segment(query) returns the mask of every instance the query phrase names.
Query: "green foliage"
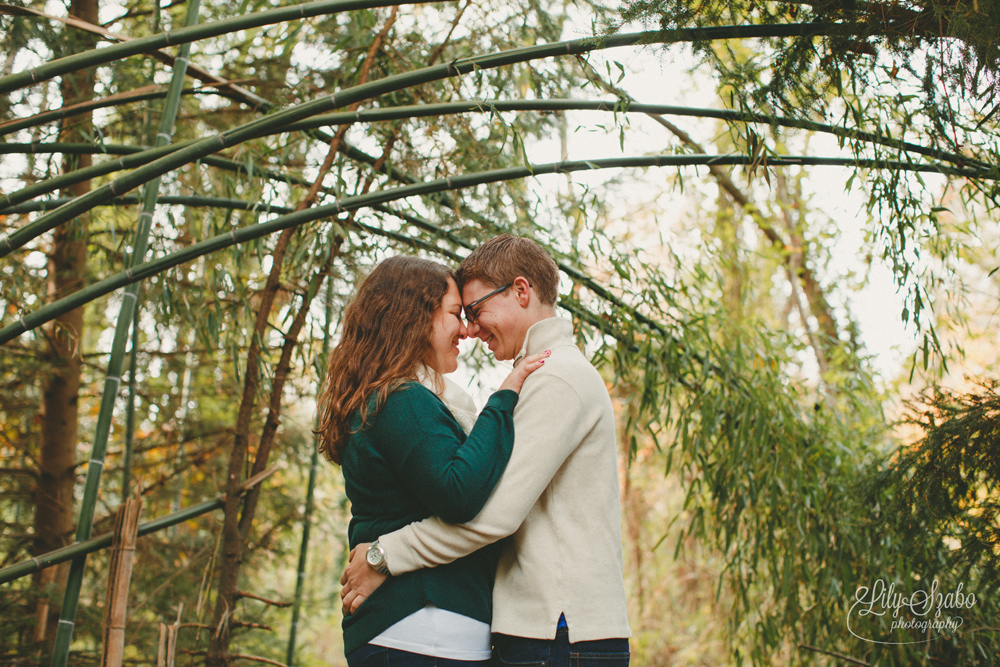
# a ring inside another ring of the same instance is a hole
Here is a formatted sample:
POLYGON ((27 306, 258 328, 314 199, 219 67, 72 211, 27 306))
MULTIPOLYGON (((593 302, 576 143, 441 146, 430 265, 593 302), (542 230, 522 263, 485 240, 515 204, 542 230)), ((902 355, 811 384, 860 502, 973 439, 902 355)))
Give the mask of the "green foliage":
MULTIPOLYGON (((996 173, 1000 160, 1000 146, 997 142, 1000 60, 996 36, 1000 28, 1000 4, 993 2, 959 2, 924 0, 906 4, 875 2, 764 2, 725 0, 694 3, 677 0, 635 0, 622 3, 621 22, 638 22, 666 31, 681 28, 702 28, 731 24, 747 26, 814 26, 816 35, 758 39, 751 45, 741 41, 696 40, 691 46, 701 61, 712 68, 721 95, 732 107, 748 113, 778 113, 789 116, 838 123, 851 139, 845 142, 855 157, 914 160, 903 148, 902 141, 916 139, 925 145, 944 146, 996 173), (864 131, 887 139, 879 145, 857 140, 864 131)), ((945 364, 948 352, 941 347, 927 295, 942 277, 917 256, 928 226, 937 225, 934 207, 927 207, 928 188, 922 179, 891 170, 866 172, 868 207, 875 223, 879 251, 892 266, 900 288, 909 295, 903 320, 912 321, 924 339, 922 365, 945 364)), ((983 195, 989 209, 996 210, 997 184, 959 181, 956 187, 983 195)), ((749 132, 737 126, 732 129, 749 156, 756 156, 760 145, 749 132)))
MULTIPOLYGON (((995 81, 1000 69, 1000 52, 995 37, 1000 27, 1000 7, 994 2, 955 3, 937 0, 925 0, 899 5, 876 2, 759 2, 739 0, 693 3, 680 0, 636 0, 623 3, 621 19, 659 25, 662 29, 693 26, 700 27, 734 24, 778 25, 795 21, 823 26, 818 38, 806 37, 765 41, 763 51, 756 59, 731 68, 716 60, 722 75, 749 86, 735 91, 754 107, 782 109, 785 113, 809 113, 826 108, 829 91, 855 90, 881 84, 872 65, 879 56, 896 62, 895 78, 901 68, 923 83, 924 111, 939 123, 941 129, 953 122, 947 92, 937 86, 944 83, 952 92, 983 99, 980 113, 983 118, 996 101, 995 81)), ((697 47, 707 58, 713 58, 712 45, 702 44, 697 47)))
POLYGON ((984 601, 988 604, 1000 585, 1000 457, 997 445, 1000 434, 1000 384, 995 380, 981 380, 972 392, 960 393, 935 387, 923 397, 922 405, 914 404, 905 423, 923 432, 921 439, 912 445, 901 447, 889 463, 872 478, 869 493, 881 509, 875 518, 878 525, 888 525, 901 537, 903 550, 914 554, 926 565, 953 571, 964 576, 975 575, 984 601))

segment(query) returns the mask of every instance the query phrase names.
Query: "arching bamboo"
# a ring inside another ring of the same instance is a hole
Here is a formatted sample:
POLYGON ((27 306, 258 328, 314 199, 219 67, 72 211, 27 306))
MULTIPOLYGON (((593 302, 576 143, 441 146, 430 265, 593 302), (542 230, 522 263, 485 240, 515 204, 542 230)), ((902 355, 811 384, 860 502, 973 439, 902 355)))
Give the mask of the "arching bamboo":
POLYGON ((32 69, 16 73, 0 78, 0 94, 8 93, 61 75, 79 69, 107 63, 167 47, 187 44, 241 30, 245 30, 289 21, 362 9, 372 9, 407 4, 421 4, 431 0, 323 0, 318 2, 304 3, 231 18, 220 21, 191 26, 76 54, 51 61, 32 69))
MULTIPOLYGON (((146 90, 157 86, 149 86, 123 94, 119 94, 88 102, 42 112, 35 115, 0 123, 0 138, 21 130, 34 128, 53 122, 70 118, 104 108, 117 107, 128 103, 146 101, 165 98, 168 93, 167 89, 146 90)), ((226 96, 223 91, 207 87, 202 88, 189 88, 182 91, 182 95, 189 95, 210 94, 226 96)))
MULTIPOLYGON (((642 103, 617 100, 582 100, 569 98, 538 100, 462 100, 453 102, 386 107, 322 114, 277 129, 281 133, 312 130, 324 127, 360 123, 370 123, 477 112, 484 113, 536 111, 596 111, 616 113, 633 113, 711 118, 732 122, 774 125, 790 128, 822 133, 884 146, 966 166, 989 168, 993 165, 963 155, 894 138, 877 133, 866 132, 804 119, 723 109, 642 103)), ((0 154, 11 153, 39 154, 46 153, 75 153, 132 154, 144 152, 149 162, 153 159, 148 149, 110 144, 37 142, 0 144, 0 154)))
MULTIPOLYGON (((685 155, 654 156, 576 161, 508 168, 457 176, 409 185, 359 196, 345 198, 337 202, 281 216, 269 221, 242 228, 198 242, 179 251, 104 279, 69 296, 35 310, 0 330, 0 345, 51 319, 66 309, 74 308, 115 290, 217 250, 340 213, 410 197, 539 175, 614 168, 699 166, 712 164, 733 166, 750 165, 752 160, 746 156, 685 155)), ((956 169, 934 164, 918 164, 896 161, 806 157, 775 157, 768 160, 768 167, 797 166, 831 166, 935 173, 972 178, 998 178, 990 174, 966 169, 956 169)))
MULTIPOLYGON (((166 205, 178 205, 198 207, 226 208, 236 210, 256 211, 264 214, 271 213, 281 214, 292 212, 291 207, 273 206, 265 202, 248 202, 243 200, 193 195, 159 195, 158 203, 166 205)), ((4 215, 10 215, 49 210, 72 200, 72 198, 53 198, 53 199, 33 201, 21 204, 4 211, 4 215)), ((100 206, 133 206, 142 202, 137 195, 127 195, 110 201, 100 206)))
MULTIPOLYGON (((729 122, 768 124, 823 133, 911 152, 965 167, 978 167, 987 171, 996 167, 962 155, 899 140, 875 133, 852 130, 808 120, 716 109, 635 103, 627 104, 617 101, 556 99, 552 100, 506 101, 473 100, 427 105, 414 105, 318 115, 282 128, 279 132, 306 131, 326 126, 362 122, 374 122, 472 112, 591 110, 619 113, 635 113, 715 118, 729 122)), ((8 205, 0 204, 0 212, 11 214, 31 210, 45 210, 70 203, 69 199, 51 200, 47 207, 31 209, 18 208, 19 204, 76 181, 150 163, 160 157, 193 142, 186 142, 165 147, 149 149, 119 145, 46 143, 0 144, 0 153, 18 153, 89 152, 128 155, 132 157, 104 163, 46 180, 5 196, 8 205)), ((212 155, 201 158, 207 164, 231 170, 240 170, 244 167, 239 163, 212 155)), ((268 172, 269 178, 289 181, 288 177, 268 172)), ((33 235, 27 225, 14 234, 33 235)))
POLYGON ((336 108, 429 82, 457 76, 470 72, 556 56, 577 55, 597 50, 647 43, 663 42, 668 43, 709 39, 751 38, 818 34, 832 27, 825 24, 778 26, 735 26, 678 31, 630 33, 600 38, 592 37, 514 49, 494 54, 463 59, 395 75, 349 88, 287 109, 188 145, 184 148, 145 165, 101 188, 96 189, 35 221, 29 229, 23 228, 0 240, 0 258, 18 248, 31 239, 77 216, 98 204, 125 193, 157 177, 215 152, 282 129, 290 124, 336 108))

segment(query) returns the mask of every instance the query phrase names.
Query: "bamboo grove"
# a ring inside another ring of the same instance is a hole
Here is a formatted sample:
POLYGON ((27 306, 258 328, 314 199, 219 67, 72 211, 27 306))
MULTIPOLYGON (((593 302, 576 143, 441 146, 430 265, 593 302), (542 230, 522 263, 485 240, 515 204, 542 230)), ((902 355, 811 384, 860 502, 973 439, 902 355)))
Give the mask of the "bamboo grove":
MULTIPOLYGON (((916 435, 899 449, 850 313, 835 305, 819 231, 810 230, 802 179, 822 169, 842 174, 865 192, 871 245, 906 295, 905 314, 924 342, 913 368, 946 367, 951 352, 938 331, 933 305, 950 261, 993 261, 964 246, 965 231, 947 231, 935 184, 944 182, 960 206, 996 227, 998 164, 996 100, 996 3, 669 3, 415 2, 331 0, 276 7, 258 0, 227 6, 71 0, 66 17, 32 1, 0 6, 4 64, 0 76, 0 387, 0 575, 4 664, 88 665, 102 655, 102 597, 115 510, 131 497, 143 498, 129 615, 119 640, 128 664, 341 664, 302 646, 308 620, 339 637, 336 589, 347 509, 332 469, 318 465, 310 411, 343 306, 358 276, 387 253, 413 252, 454 263, 484 238, 506 231, 533 236, 556 256, 564 281, 560 303, 605 376, 620 413, 627 495, 633 470, 657 460, 680 483, 684 500, 670 546, 677 557, 696 544, 720 564, 714 594, 726 601, 726 652, 733 664, 996 664, 999 565, 996 383, 982 382, 966 396, 934 392, 912 420, 916 435), (710 239, 697 255, 650 249, 637 226, 614 218, 610 194, 578 187, 557 200, 538 190, 557 179, 640 171, 718 194, 698 233, 710 239), (848 624, 858 587, 885 578, 975 592, 958 630, 929 640, 885 617, 865 622, 866 642, 848 624), (710 106, 651 103, 593 64, 601 53, 694 53, 713 78, 716 103, 710 106), (600 130, 626 138, 640 118, 651 119, 670 141, 643 153, 533 161, 533 145, 566 131, 569 114, 586 112, 600 130), (678 123, 709 127, 715 146, 708 150, 678 123), (295 581, 284 594, 263 573, 288 570, 295 581), (832 154, 809 154, 812 137, 827 138, 832 154), (804 356, 818 367, 818 381, 800 374, 804 356), (783 321, 772 301, 789 292, 783 321)), ((642 615, 643 575, 636 574, 636 643, 663 630, 642 615)), ((479 351, 470 364, 490 366, 479 351)))

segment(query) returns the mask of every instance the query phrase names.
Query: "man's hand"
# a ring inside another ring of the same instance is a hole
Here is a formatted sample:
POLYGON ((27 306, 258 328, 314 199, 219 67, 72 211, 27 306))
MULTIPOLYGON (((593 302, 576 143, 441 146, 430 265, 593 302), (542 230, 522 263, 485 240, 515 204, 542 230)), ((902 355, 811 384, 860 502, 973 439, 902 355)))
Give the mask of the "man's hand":
POLYGON ((366 598, 372 594, 385 580, 387 576, 377 572, 368 565, 366 555, 369 546, 367 542, 358 545, 351 550, 349 564, 339 581, 343 587, 341 593, 344 617, 354 613, 366 598))

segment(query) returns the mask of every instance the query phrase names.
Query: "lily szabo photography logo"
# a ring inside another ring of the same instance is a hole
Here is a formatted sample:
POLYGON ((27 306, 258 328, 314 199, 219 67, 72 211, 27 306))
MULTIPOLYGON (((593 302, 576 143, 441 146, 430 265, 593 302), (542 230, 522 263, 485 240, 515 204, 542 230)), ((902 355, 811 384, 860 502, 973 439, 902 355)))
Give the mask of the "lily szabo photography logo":
POLYGON ((974 594, 964 592, 962 583, 952 592, 941 590, 937 578, 922 588, 908 591, 879 579, 871 587, 859 586, 855 593, 855 601, 847 614, 847 628, 854 636, 867 642, 898 645, 924 642, 935 637, 953 633, 963 624, 963 618, 959 615, 962 609, 971 609, 977 602, 974 594), (888 641, 892 638, 913 637, 912 641, 888 641))

